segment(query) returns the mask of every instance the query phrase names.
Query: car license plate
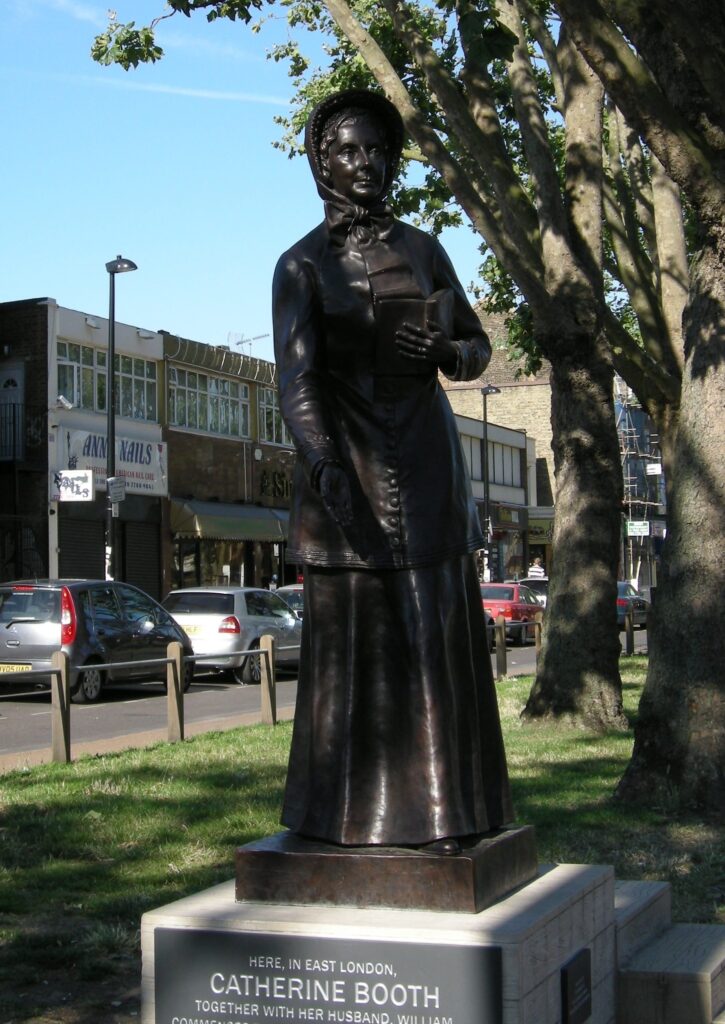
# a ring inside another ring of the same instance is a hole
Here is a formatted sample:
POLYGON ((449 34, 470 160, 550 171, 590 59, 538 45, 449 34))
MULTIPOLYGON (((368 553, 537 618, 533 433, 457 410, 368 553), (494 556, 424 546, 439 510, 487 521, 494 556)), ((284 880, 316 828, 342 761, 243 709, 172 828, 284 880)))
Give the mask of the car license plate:
POLYGON ((33 668, 30 664, 16 664, 0 663, 0 673, 11 673, 29 671, 33 668))
POLYGON ((185 632, 190 636, 197 635, 201 633, 201 627, 197 625, 189 625, 183 627, 185 632))

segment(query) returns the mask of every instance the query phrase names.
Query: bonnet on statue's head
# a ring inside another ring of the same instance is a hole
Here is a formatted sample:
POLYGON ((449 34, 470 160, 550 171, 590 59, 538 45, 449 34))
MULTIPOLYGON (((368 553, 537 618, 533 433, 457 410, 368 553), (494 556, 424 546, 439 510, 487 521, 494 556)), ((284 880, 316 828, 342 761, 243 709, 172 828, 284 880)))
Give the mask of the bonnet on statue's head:
POLYGON ((382 94, 363 89, 350 89, 333 94, 316 105, 308 117, 304 139, 306 152, 320 195, 324 198, 328 197, 329 189, 326 183, 326 175, 323 165, 323 141, 329 125, 348 110, 353 117, 367 114, 380 125, 385 137, 386 158, 386 170, 381 197, 388 191, 395 176, 403 147, 404 131, 402 119, 396 107, 382 94))

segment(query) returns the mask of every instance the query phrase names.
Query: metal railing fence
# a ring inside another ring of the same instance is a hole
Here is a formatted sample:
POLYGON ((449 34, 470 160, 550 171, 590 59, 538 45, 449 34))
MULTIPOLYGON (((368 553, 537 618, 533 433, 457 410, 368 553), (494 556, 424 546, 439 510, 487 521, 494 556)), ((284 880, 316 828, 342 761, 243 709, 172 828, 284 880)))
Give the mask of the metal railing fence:
MULTIPOLYGON (((53 652, 50 668, 2 674, 5 681, 23 681, 35 678, 51 680, 51 761, 67 763, 71 762, 71 716, 70 663, 68 655, 63 651, 53 652)), ((181 643, 174 641, 167 645, 167 657, 130 661, 92 664, 93 670, 104 671, 126 668, 165 668, 167 697, 167 738, 170 743, 184 740, 184 664, 206 660, 215 655, 185 655, 181 643)), ((260 640, 260 646, 236 653, 260 659, 261 674, 260 685, 260 720, 262 724, 277 725, 276 696, 275 641, 272 635, 263 635, 260 640)), ((285 647, 278 650, 293 649, 285 647)))

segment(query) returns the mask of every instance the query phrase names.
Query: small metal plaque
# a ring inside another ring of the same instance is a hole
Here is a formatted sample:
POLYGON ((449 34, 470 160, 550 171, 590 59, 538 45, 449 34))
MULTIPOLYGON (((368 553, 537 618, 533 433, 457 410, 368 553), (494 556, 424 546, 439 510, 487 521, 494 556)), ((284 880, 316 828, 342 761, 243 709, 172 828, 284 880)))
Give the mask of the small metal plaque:
POLYGON ((590 949, 586 948, 581 950, 570 959, 561 969, 562 1013, 562 1024, 584 1024, 591 1016, 592 1011, 591 954, 590 949))
POLYGON ((155 931, 155 1024, 259 1024, 273 1020, 333 1024, 499 1024, 502 1013, 502 981, 501 950, 497 947, 435 945, 411 942, 335 939, 314 936, 157 927, 155 931))

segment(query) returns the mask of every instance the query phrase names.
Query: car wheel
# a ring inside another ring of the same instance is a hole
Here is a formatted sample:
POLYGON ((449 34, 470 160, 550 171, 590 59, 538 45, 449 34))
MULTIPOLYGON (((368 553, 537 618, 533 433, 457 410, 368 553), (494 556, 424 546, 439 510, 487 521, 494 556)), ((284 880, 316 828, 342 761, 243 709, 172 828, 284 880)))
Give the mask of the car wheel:
POLYGON ((71 700, 75 703, 91 703, 98 700, 103 686, 103 672, 94 666, 89 666, 80 672, 77 685, 71 696, 71 700))
POLYGON ((493 651, 495 647, 495 623, 493 619, 489 619, 486 623, 487 640, 487 644, 489 652, 493 651))
POLYGON ((185 662, 183 666, 183 692, 185 693, 189 691, 194 677, 194 662, 185 662))
MULTIPOLYGON (((244 664, 241 669, 241 683, 246 684, 260 685, 261 681, 261 656, 247 656, 244 664)), ((250 645, 250 649, 258 650, 260 645, 256 642, 250 645)), ((234 671, 239 673, 239 670, 234 671)))

